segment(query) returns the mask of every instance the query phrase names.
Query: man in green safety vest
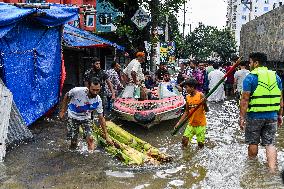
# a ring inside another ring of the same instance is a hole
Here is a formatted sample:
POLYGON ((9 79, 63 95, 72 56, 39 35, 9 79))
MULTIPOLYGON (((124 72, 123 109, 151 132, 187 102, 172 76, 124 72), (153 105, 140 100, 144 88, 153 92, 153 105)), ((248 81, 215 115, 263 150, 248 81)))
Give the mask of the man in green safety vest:
POLYGON ((249 60, 251 72, 243 81, 243 91, 240 103, 240 126, 241 130, 245 130, 245 140, 248 145, 248 155, 251 160, 256 157, 258 153, 258 144, 265 146, 268 165, 269 169, 272 173, 276 171, 277 153, 275 146, 275 135, 277 130, 277 126, 281 127, 283 122, 282 117, 283 106, 282 93, 282 85, 280 77, 273 71, 262 65, 267 62, 267 58, 266 54, 258 52, 249 54, 249 60))

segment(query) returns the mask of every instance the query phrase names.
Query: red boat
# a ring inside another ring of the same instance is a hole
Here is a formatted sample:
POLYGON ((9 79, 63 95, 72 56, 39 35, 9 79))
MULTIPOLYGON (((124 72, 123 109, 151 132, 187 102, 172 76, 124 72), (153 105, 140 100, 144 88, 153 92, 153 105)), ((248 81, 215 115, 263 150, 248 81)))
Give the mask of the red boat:
POLYGON ((113 110, 116 112, 118 117, 123 120, 132 121, 136 123, 145 127, 149 128, 154 125, 158 124, 162 121, 170 120, 178 117, 182 114, 182 110, 185 104, 185 100, 174 85, 168 82, 159 84, 159 86, 149 91, 150 95, 150 100, 139 101, 135 94, 136 87, 133 85, 126 86, 119 97, 114 101, 113 110))

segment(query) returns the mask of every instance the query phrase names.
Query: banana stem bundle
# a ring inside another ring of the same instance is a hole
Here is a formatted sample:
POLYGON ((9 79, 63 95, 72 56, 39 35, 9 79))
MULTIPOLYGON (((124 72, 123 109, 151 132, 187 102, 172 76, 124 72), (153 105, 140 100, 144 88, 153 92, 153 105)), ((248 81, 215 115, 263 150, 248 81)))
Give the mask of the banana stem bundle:
POLYGON ((167 154, 163 153, 158 149, 154 147, 150 144, 144 141, 124 130, 120 127, 111 121, 107 121, 106 123, 109 136, 112 140, 114 142, 114 146, 108 146, 106 142, 103 137, 101 130, 97 130, 96 133, 98 137, 98 141, 104 146, 109 153, 117 157, 126 164, 131 165, 131 164, 136 165, 141 165, 146 163, 151 164, 157 165, 163 162, 167 162, 172 161, 172 157, 168 156, 167 154))

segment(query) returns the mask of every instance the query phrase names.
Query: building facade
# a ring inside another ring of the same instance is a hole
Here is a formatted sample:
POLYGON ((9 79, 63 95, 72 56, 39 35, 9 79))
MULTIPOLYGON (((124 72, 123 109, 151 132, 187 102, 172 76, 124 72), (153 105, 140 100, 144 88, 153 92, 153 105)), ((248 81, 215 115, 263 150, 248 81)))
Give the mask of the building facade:
POLYGON ((79 20, 75 21, 72 22, 73 25, 82 29, 89 31, 96 31, 96 15, 95 17, 96 9, 96 0, 0 0, 0 2, 11 3, 56 3, 61 4, 74 5, 79 7, 80 9, 79 14, 79 20))
POLYGON ((237 41, 237 47, 239 47, 240 43, 240 33, 242 25, 276 8, 283 5, 284 0, 228 0, 227 13, 227 19, 226 26, 231 29, 235 37, 236 43, 237 41))

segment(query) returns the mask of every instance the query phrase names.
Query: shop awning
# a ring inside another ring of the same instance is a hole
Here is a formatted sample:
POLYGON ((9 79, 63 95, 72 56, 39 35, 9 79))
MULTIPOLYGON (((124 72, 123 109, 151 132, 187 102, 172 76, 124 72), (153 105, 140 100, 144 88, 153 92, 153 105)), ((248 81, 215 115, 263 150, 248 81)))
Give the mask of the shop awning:
POLYGON ((110 46, 118 49, 119 50, 124 51, 125 48, 124 47, 100 37, 93 34, 89 32, 75 27, 67 24, 65 24, 64 27, 64 41, 67 46, 78 47, 106 47, 110 46))

